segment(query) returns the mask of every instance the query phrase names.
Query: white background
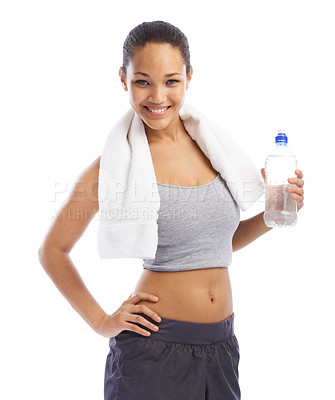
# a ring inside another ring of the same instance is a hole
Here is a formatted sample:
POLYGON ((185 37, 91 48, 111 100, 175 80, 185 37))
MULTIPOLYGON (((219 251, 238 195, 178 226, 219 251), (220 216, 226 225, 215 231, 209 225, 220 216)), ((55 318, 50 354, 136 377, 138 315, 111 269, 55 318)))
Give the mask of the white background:
MULTIPOLYGON (((331 1, 212 1, 126 2, 100 1, 13 1, 1 1, 0 16, 1 63, 0 68, 2 205, 1 328, 1 365, 3 369, 0 397, 4 399, 102 399, 105 361, 108 351, 108 339, 96 334, 62 296, 38 262, 38 249, 47 230, 78 175, 100 155, 109 131, 129 106, 128 94, 123 91, 117 72, 122 62, 122 45, 130 30, 143 21, 164 20, 177 26, 188 36, 194 73, 186 100, 221 124, 238 142, 259 169, 263 167, 266 155, 274 147, 274 136, 279 128, 286 129, 291 151, 296 154, 305 182, 305 205, 299 213, 297 227, 272 230, 233 255, 233 262, 229 268, 233 290, 236 335, 240 345, 240 382, 242 397, 249 400, 335 399, 335 390, 332 383, 334 363, 334 285, 333 228, 333 150, 335 97, 334 14, 331 1)), ((106 312, 113 313, 133 290, 142 271, 141 259, 99 260, 96 243, 98 221, 94 219, 71 253, 71 257, 90 291, 106 312)), ((244 220, 264 210, 264 196, 240 217, 244 220)))

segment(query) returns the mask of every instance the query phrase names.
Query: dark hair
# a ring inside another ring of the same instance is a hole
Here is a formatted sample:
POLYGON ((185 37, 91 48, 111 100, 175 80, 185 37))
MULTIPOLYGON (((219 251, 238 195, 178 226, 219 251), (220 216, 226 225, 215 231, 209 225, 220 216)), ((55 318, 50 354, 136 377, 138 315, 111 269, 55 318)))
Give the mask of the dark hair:
POLYGON ((122 69, 125 75, 127 74, 127 68, 136 50, 143 47, 148 43, 167 43, 180 50, 183 59, 186 67, 186 74, 188 75, 190 71, 190 55, 189 46, 187 38, 182 31, 170 23, 157 20, 159 21, 143 22, 130 31, 123 45, 123 62, 122 69))

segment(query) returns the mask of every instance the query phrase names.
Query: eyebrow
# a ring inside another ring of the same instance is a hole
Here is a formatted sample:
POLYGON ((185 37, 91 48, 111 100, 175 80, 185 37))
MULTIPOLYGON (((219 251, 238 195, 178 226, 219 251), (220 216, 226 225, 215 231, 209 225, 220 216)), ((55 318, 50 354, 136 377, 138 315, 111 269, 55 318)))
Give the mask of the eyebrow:
MULTIPOLYGON (((146 77, 150 77, 150 75, 142 72, 135 72, 137 73, 133 73, 135 74, 133 75, 140 74, 146 77)), ((166 74, 165 77, 170 77, 176 75, 182 75, 179 73, 168 73, 170 74, 166 74)))

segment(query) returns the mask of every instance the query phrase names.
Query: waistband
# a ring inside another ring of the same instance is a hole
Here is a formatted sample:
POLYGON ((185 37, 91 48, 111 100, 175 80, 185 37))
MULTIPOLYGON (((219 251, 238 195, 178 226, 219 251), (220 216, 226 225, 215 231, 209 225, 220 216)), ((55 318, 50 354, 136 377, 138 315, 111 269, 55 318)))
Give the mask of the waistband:
MULTIPOLYGON (((150 331, 151 335, 147 337, 140 334, 141 337, 148 339, 161 340, 169 342, 198 345, 209 344, 225 340, 234 336, 234 321, 235 315, 234 313, 227 319, 214 323, 200 323, 164 318, 162 317, 160 322, 155 321, 145 314, 141 313, 134 313, 140 315, 159 327, 159 331, 153 331, 149 328, 144 326, 139 323, 135 323, 140 327, 150 331)), ((138 333, 127 331, 134 334, 139 335, 138 333)))

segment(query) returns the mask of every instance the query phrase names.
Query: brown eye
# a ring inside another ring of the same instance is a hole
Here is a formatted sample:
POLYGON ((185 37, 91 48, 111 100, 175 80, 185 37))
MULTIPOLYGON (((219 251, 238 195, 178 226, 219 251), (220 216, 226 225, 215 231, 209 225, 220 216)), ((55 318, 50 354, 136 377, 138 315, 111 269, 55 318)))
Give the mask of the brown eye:
POLYGON ((141 85, 143 85, 143 82, 147 82, 146 83, 148 82, 144 80, 136 80, 135 83, 137 83, 141 85))

